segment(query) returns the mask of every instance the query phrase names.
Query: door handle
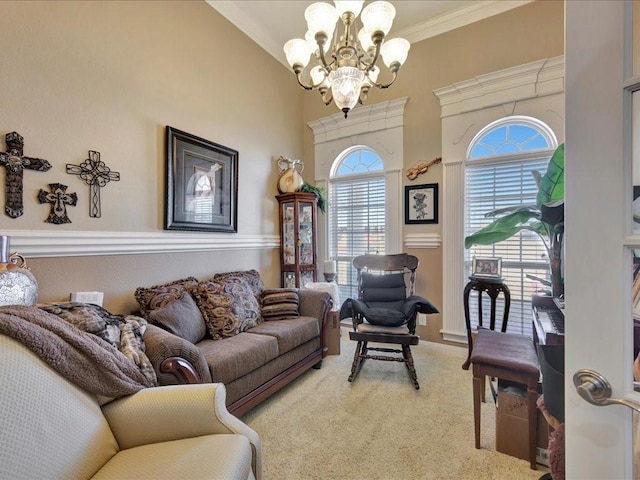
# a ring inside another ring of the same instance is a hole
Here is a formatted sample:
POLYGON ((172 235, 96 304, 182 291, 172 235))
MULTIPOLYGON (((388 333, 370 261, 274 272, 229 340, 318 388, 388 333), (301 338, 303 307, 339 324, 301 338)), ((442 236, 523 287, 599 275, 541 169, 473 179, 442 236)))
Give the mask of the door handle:
POLYGON ((611 386, 607 379, 599 373, 595 371, 587 369, 581 369, 576 372, 573 377, 574 385, 578 394, 586 401, 591 404, 598 406, 604 406, 617 404, 626 406, 640 413, 640 404, 626 399, 616 398, 611 398, 612 391, 611 386))

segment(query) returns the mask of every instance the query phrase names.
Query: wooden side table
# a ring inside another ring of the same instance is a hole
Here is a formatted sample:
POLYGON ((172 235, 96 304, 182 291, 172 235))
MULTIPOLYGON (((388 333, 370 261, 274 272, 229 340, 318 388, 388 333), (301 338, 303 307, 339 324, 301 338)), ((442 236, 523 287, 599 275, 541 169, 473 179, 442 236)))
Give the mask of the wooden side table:
POLYGON ((483 327, 483 315, 482 302, 483 292, 489 296, 491 303, 490 311, 489 328, 495 331, 496 315, 496 305, 498 296, 502 293, 504 296, 504 308, 501 329, 502 334, 506 332, 510 305, 510 291, 508 287, 504 282, 502 278, 480 277, 474 277, 472 276, 464 289, 463 297, 465 318, 468 342, 468 356, 461 368, 468 370, 470 363, 470 358, 473 347, 473 341, 470 314, 469 299, 471 291, 474 290, 478 292, 478 326, 483 327))

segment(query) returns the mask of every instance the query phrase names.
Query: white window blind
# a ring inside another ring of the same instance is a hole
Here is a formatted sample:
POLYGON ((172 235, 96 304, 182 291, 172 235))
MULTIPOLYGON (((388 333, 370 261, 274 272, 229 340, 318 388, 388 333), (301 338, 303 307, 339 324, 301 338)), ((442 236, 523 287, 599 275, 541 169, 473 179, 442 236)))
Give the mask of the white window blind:
POLYGON ((357 297, 356 286, 356 274, 352 264, 353 258, 364 253, 385 253, 385 182, 380 159, 375 154, 375 159, 365 166, 361 160, 371 158, 371 151, 358 151, 348 155, 336 170, 339 174, 331 180, 329 188, 329 256, 337 262, 337 279, 341 299, 353 298, 357 297), (349 173, 363 170, 373 170, 373 173, 349 173), (353 168, 347 168, 350 164, 353 168))
MULTIPOLYGON (((517 132, 521 139, 536 138, 537 142, 510 142, 509 125, 503 125, 487 133, 477 141, 476 146, 482 144, 483 158, 472 159, 466 163, 465 178, 465 237, 495 220, 485 217, 485 213, 501 208, 525 204, 535 205, 538 189, 532 173, 535 169, 543 175, 553 151, 548 143, 541 145, 539 132, 529 126, 511 125, 511 136, 515 137, 516 127, 520 127, 517 132), (493 141, 498 146, 492 151, 486 146, 493 141), (537 151, 528 151, 527 145, 537 151), (495 153, 507 150, 512 153, 495 153), (548 147, 541 151, 539 147, 548 147)), ((543 287, 540 283, 527 277, 527 274, 548 280, 549 272, 547 252, 541 239, 532 231, 524 231, 506 240, 492 245, 476 245, 466 251, 466 275, 471 274, 471 261, 473 257, 502 257, 502 275, 511 293, 511 299, 508 331, 532 336, 531 296, 543 287)), ((477 291, 470 301, 472 323, 477 323, 477 291)), ((502 318, 503 308, 503 297, 499 296, 497 318, 502 318)), ((489 311, 483 312, 483 319, 489 319, 489 311)), ((489 306, 489 302, 483 302, 483 309, 489 306)), ((477 147, 470 152, 479 152, 477 147)))

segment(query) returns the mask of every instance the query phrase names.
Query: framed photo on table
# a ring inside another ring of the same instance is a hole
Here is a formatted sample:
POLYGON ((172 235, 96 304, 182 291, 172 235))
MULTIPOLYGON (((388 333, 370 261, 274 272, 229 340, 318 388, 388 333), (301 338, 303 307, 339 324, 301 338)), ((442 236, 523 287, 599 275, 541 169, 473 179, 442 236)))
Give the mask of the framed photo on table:
POLYGON ((500 279, 502 276, 501 272, 502 264, 502 257, 473 257, 472 262, 472 271, 471 276, 476 277, 500 279))
POLYGON ((438 183, 433 184, 411 185, 405 187, 405 224, 438 224, 438 183))
POLYGON ((167 126, 166 131, 166 189, 165 230, 176 230, 211 231, 237 233, 238 155, 238 151, 232 149, 167 126))

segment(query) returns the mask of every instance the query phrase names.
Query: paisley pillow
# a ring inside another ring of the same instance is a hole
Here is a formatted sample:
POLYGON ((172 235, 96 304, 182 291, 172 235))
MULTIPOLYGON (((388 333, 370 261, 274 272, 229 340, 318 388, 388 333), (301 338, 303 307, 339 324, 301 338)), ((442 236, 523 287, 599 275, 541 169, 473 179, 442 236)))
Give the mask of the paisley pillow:
POLYGON ((198 280, 192 276, 187 278, 160 285, 149 287, 138 287, 135 292, 135 297, 140 307, 140 311, 142 316, 147 319, 151 311, 165 306, 169 303, 182 297, 183 292, 189 291, 197 286, 198 280))
POLYGON ((233 303, 233 299, 225 292, 222 284, 214 281, 206 281, 198 283, 193 292, 197 305, 201 312, 207 326, 209 333, 214 340, 231 337, 240 332, 240 321, 233 311, 232 307, 233 303))
POLYGON ((245 271, 238 271, 215 274, 212 280, 218 282, 222 282, 228 279, 235 278, 243 278, 250 286, 256 298, 260 298, 261 293, 264 289, 264 284, 258 271, 254 270, 247 270, 245 271))
POLYGON ((260 306, 257 298, 252 288, 249 283, 244 277, 238 276, 230 276, 221 281, 223 290, 232 300, 232 311, 239 321, 239 328, 241 332, 257 326, 262 320, 260 313, 260 306))

